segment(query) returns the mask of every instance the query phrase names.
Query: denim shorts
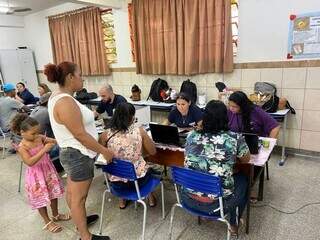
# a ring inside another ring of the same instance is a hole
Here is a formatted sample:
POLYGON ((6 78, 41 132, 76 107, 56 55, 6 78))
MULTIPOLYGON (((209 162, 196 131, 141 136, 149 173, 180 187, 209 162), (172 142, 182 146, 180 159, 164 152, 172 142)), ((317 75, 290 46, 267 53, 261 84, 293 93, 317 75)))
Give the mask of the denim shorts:
POLYGON ((76 182, 79 181, 85 181, 93 178, 94 176, 94 159, 91 158, 83 154, 78 150, 73 148, 67 147, 69 148, 62 148, 60 151, 60 161, 67 174, 70 178, 71 180, 76 182))

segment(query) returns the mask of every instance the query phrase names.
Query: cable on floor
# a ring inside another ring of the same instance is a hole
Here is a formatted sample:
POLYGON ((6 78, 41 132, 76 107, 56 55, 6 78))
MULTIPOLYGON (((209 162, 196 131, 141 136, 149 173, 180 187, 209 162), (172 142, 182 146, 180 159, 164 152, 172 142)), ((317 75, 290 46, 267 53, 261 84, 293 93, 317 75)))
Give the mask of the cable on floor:
POLYGON ((313 205, 320 205, 320 202, 312 202, 314 203, 310 203, 303 205, 297 209, 293 211, 286 211, 276 208, 278 207, 273 206, 270 204, 253 205, 250 206, 256 208, 264 207, 268 207, 275 210, 276 211, 277 211, 284 214, 294 214, 306 207, 313 205))

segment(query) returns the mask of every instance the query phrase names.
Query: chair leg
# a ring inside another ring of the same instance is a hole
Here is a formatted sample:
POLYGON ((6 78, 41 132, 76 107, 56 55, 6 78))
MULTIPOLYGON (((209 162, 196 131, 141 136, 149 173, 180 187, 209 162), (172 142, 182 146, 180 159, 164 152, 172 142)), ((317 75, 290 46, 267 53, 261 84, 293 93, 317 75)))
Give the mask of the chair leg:
POLYGON ((104 209, 106 194, 107 191, 106 190, 103 192, 103 196, 101 209, 100 218, 99 232, 100 236, 102 233, 102 229, 103 219, 104 209))
POLYGON ((236 207, 236 223, 238 227, 239 225, 239 209, 240 208, 236 207))
POLYGON ((266 179, 269 180, 269 173, 268 160, 266 163, 266 179))
POLYGON ((143 218, 143 222, 142 235, 141 239, 144 240, 145 238, 145 230, 146 222, 147 208, 146 203, 142 200, 138 200, 138 202, 142 204, 144 209, 143 218))
POLYGON ((5 144, 6 138, 4 134, 3 138, 2 151, 2 159, 5 159, 5 144))
POLYGON ((161 186, 161 196, 162 210, 162 219, 165 219, 165 209, 164 194, 164 186, 162 181, 160 182, 161 186))
POLYGON ((231 234, 228 226, 227 231, 227 240, 230 240, 231 238, 231 234))
POLYGON ((173 205, 171 209, 170 223, 169 232, 169 239, 173 238, 172 237, 173 221, 174 216, 175 212, 175 208, 180 205, 177 203, 173 205))
POLYGON ((20 161, 20 171, 19 178, 18 191, 20 194, 21 187, 22 175, 23 167, 23 163, 24 162, 20 161))

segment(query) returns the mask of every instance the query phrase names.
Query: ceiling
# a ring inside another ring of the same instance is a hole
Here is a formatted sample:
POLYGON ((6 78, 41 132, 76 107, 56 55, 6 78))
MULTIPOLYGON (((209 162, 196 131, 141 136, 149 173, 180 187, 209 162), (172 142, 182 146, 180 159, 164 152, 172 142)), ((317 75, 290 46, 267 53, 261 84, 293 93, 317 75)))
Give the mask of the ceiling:
MULTIPOLYGON (((30 14, 36 12, 52 7, 56 6, 63 3, 67 2, 68 1, 58 0, 9 0, 9 6, 12 7, 17 7, 30 8, 33 10, 31 11, 24 12, 20 13, 16 13, 13 15, 17 15, 22 16, 30 14)), ((8 2, 7 0, 0 0, 0 6, 7 6, 8 2)))
POLYGON ((18 13, 14 13, 14 15, 23 16, 40 11, 46 9, 65 3, 69 2, 87 5, 105 6, 117 8, 121 8, 123 6, 128 6, 124 3, 129 2, 131 2, 131 0, 0 0, 0 7, 2 6, 7 7, 9 1, 9 7, 13 7, 30 8, 33 10, 31 11, 22 12, 18 13))

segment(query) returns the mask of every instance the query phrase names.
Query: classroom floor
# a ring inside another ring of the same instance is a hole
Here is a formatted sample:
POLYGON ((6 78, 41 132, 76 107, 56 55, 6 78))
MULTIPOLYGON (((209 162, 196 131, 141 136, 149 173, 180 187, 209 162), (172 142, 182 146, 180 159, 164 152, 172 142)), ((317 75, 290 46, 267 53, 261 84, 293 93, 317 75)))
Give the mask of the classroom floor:
MULTIPOLYGON (((37 212, 31 210, 26 201, 23 189, 21 193, 17 192, 20 163, 16 155, 9 155, 4 159, 0 159, 0 236, 0 240, 63 239, 78 239, 78 235, 71 221, 61 223, 64 229, 61 233, 53 234, 42 230, 42 222, 37 212)), ((300 157, 289 157, 284 167, 279 167, 277 163, 279 156, 273 155, 270 164, 270 181, 265 181, 265 200, 257 205, 269 203, 285 211, 292 211, 305 204, 319 201, 320 197, 319 182, 320 160, 307 160, 300 157)), ((311 205, 292 215, 280 213, 268 207, 259 207, 252 208, 250 234, 246 235, 242 226, 239 239, 264 240, 301 240, 313 240, 320 239, 320 205, 311 205)), ((132 203, 124 210, 119 210, 117 199, 111 196, 106 204, 105 219, 103 226, 103 233, 108 234, 112 240, 131 239, 138 239, 141 232, 142 214, 142 206, 136 212, 132 203)), ((199 239, 203 240, 226 239, 226 226, 216 222, 204 222, 199 226, 196 218, 178 209, 176 215, 173 233, 173 239, 199 239)), ((146 239, 168 239, 169 216, 168 215, 170 208, 175 201, 175 197, 172 185, 166 181, 165 188, 166 211, 167 215, 165 220, 161 220, 161 205, 159 201, 156 208, 148 209, 147 218, 146 239)), ((97 171, 90 190, 87 205, 87 213, 99 213, 101 206, 101 197, 104 187, 102 174, 97 171)), ((67 212, 66 202, 62 198, 59 203, 61 212, 67 212)), ((93 233, 97 233, 99 224, 97 223, 90 228, 93 233)), ((160 191, 156 191, 159 199, 160 191)))

